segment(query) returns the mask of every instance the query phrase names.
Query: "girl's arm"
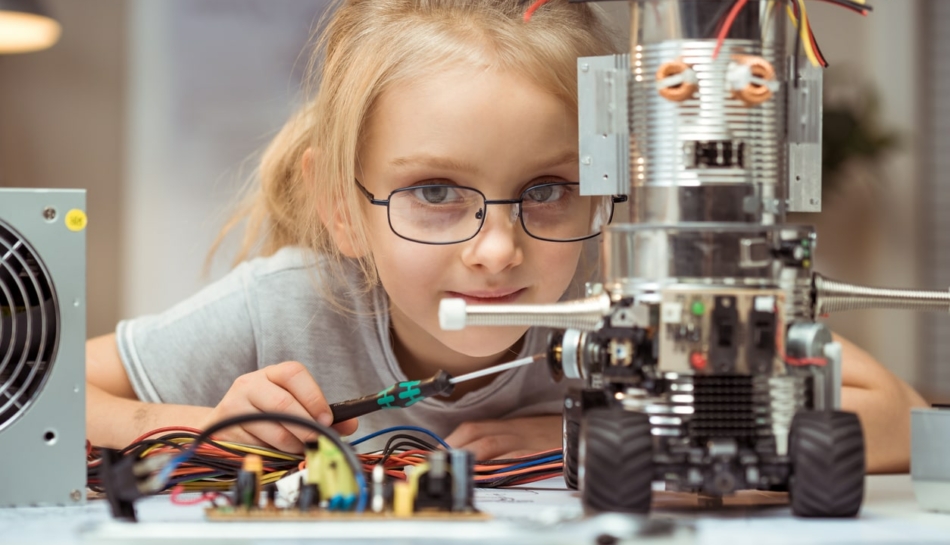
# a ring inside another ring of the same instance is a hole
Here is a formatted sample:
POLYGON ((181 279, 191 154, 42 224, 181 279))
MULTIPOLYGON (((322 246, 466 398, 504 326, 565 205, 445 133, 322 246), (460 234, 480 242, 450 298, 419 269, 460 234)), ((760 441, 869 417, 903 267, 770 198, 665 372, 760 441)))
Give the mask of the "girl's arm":
POLYGON ((910 413, 912 407, 924 407, 928 405, 919 394, 864 351, 845 339, 834 336, 843 346, 842 363, 842 409, 857 413, 861 421, 865 436, 867 468, 868 473, 908 472, 910 455, 910 413))
MULTIPOLYGON (((193 406, 146 403, 138 400, 120 358, 114 333, 86 341, 87 418, 87 437, 93 445, 120 449, 144 433, 165 426, 182 426, 202 429, 219 420, 240 414, 263 412, 288 413, 329 424, 332 419, 328 405, 319 387, 302 364, 295 362, 285 362, 239 376, 215 408, 193 406)), ((262 444, 288 452, 301 452, 305 442, 314 438, 311 431, 263 422, 233 427, 216 434, 217 438, 249 444, 262 444)), ((357 423, 353 420, 333 426, 344 435, 355 432, 357 423)))
POLYGON ((93 445, 114 448, 123 448, 140 435, 150 430, 168 426, 203 427, 212 409, 205 407, 145 403, 138 400, 121 361, 114 333, 89 340, 86 344, 86 374, 87 398, 86 405, 87 437, 93 445))

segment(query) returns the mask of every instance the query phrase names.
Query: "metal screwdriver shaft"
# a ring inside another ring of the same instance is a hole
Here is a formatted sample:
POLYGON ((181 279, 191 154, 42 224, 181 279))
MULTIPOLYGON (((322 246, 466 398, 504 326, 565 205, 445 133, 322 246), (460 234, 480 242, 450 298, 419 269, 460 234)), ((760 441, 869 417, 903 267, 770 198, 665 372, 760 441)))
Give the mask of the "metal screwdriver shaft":
POLYGON ((477 371, 449 379, 451 383, 454 384, 493 374, 499 373, 507 370, 523 366, 533 363, 545 357, 545 354, 537 354, 532 356, 516 360, 477 371))

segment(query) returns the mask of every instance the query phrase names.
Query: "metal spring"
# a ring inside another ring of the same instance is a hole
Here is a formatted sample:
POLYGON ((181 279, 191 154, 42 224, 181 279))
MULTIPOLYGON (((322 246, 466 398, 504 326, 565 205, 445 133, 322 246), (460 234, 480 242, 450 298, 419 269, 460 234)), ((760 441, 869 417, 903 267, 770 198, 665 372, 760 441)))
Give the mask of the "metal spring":
POLYGON ((805 395, 804 378, 787 375, 783 376, 771 377, 768 382, 771 399, 771 430, 775 437, 777 454, 786 455, 788 447, 788 439, 792 420, 795 414, 805 404, 805 395))
POLYGON ((824 315, 832 312, 876 308, 890 309, 950 311, 950 292, 901 289, 875 288, 836 281, 814 274, 815 310, 817 315, 824 315))

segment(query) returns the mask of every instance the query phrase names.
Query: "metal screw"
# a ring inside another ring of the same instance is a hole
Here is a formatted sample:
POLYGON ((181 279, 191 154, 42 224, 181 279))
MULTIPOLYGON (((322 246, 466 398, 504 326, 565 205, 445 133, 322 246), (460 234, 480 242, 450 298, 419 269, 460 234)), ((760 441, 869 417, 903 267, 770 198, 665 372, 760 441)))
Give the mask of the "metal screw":
POLYGON ((573 406, 573 400, 570 398, 565 398, 564 405, 567 409, 571 409, 573 406))
POLYGON ((75 502, 79 502, 82 498, 82 493, 77 489, 75 489, 70 492, 70 499, 75 502))
POLYGON ((587 72, 589 69, 589 64, 587 63, 582 63, 581 66, 581 71, 583 72, 587 72))
POLYGON ((43 216, 47 221, 51 221, 55 220, 57 213, 55 208, 51 207, 46 207, 43 211, 43 216))
POLYGON ((592 160, 590 156, 584 156, 581 161, 583 165, 590 165, 592 162, 592 160))

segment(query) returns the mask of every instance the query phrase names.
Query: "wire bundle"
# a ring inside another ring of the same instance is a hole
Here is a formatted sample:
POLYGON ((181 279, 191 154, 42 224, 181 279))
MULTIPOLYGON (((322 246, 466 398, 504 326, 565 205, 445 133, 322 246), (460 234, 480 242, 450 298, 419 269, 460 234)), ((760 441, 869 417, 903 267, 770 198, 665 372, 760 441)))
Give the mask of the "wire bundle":
MULTIPOLYGON (((233 487, 245 455, 254 454, 260 456, 263 462, 262 485, 273 483, 288 474, 305 468, 304 457, 267 448, 216 440, 212 438, 203 439, 201 430, 183 427, 165 427, 143 434, 120 452, 121 456, 144 460, 170 456, 183 459, 172 467, 162 490, 171 492, 173 504, 190 504, 221 499, 230 502, 230 497, 222 493, 233 487), (206 492, 198 499, 181 499, 178 494, 189 492, 206 492), (195 442, 201 440, 200 444, 194 449, 195 442)), ((412 426, 400 426, 382 430, 353 441, 349 447, 354 447, 378 436, 389 436, 382 450, 356 455, 367 476, 376 465, 382 465, 390 478, 406 479, 405 468, 426 462, 429 453, 439 448, 450 448, 443 439, 429 430, 412 426), (433 442, 401 432, 413 432, 428 435, 433 442)), ((494 488, 514 486, 548 478, 562 472, 562 454, 560 448, 516 458, 475 462, 475 487, 494 488)), ((90 450, 87 459, 88 487, 102 493, 100 473, 102 462, 101 452, 95 448, 90 450)))
MULTIPOLYGON (((787 0, 786 10, 791 21, 797 30, 794 48, 796 52, 803 49, 806 56, 815 67, 827 67, 828 63, 821 51, 815 38, 807 13, 804 0, 787 0)), ((713 53, 713 58, 716 58, 739 13, 748 4, 748 0, 735 0, 731 7, 721 20, 717 22, 716 46, 713 53)), ((840 6, 866 16, 872 8, 865 4, 866 0, 822 0, 822 1, 840 6)), ((776 0, 769 2, 768 11, 770 11, 776 0)))
MULTIPOLYGON (((165 489, 169 490, 179 486, 181 491, 226 491, 232 486, 246 454, 256 454, 262 457, 264 465, 262 484, 274 482, 296 467, 303 456, 285 453, 263 447, 251 446, 211 439, 204 442, 187 461, 183 462, 172 471, 165 489)), ((178 456, 192 445, 201 432, 196 429, 184 427, 164 427, 144 434, 120 451, 120 455, 143 459, 152 458, 170 454, 178 456)), ((102 465, 101 454, 98 449, 93 449, 87 458, 87 485, 94 490, 101 491, 101 482, 99 471, 102 465)))

